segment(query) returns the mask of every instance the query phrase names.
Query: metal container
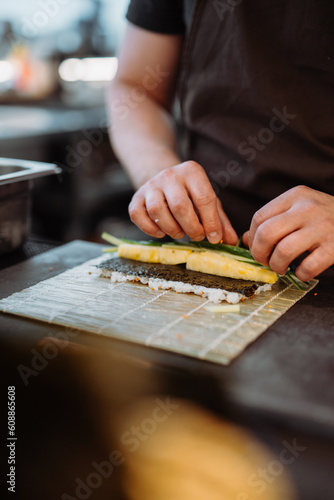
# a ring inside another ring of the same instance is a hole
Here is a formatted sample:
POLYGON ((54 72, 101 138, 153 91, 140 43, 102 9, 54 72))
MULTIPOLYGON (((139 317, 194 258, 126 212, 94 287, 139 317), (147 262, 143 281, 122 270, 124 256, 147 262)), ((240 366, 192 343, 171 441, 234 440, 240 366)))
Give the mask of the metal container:
POLYGON ((3 158, 0 158, 0 255, 11 251, 21 246, 29 234, 30 221, 31 192, 33 184, 33 179, 44 176, 60 173, 61 169, 55 165, 38 162, 3 158))

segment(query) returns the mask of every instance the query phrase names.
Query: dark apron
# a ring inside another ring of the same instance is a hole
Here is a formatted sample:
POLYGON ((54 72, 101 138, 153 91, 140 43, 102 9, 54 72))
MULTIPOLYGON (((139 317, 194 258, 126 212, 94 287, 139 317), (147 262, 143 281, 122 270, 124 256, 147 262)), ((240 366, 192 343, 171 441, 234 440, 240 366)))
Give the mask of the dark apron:
MULTIPOLYGON (((185 44, 179 89, 182 117, 188 133, 188 144, 186 158, 197 161, 205 168, 215 190, 238 234, 247 229, 254 212, 266 203, 291 187, 302 184, 334 195, 334 0, 235 0, 215 1, 197 0, 193 6, 185 44)), ((186 15, 190 16, 192 0, 185 0, 186 15)))

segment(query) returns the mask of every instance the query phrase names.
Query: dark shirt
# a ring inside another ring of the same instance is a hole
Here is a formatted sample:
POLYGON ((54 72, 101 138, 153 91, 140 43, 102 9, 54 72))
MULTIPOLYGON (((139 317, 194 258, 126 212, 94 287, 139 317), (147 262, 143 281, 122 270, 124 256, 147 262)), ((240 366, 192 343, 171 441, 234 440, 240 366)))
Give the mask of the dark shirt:
POLYGON ((181 107, 181 114, 188 138, 184 159, 193 159, 204 167, 233 225, 240 234, 247 228, 254 212, 270 200, 298 184, 305 184, 312 188, 334 195, 334 7, 334 0, 250 0, 234 3, 198 0, 193 15, 189 16, 195 0, 132 0, 128 15, 129 21, 145 29, 162 33, 185 33, 184 50, 178 84, 178 96, 181 107))
POLYGON ((185 32, 184 9, 184 0, 131 0, 126 17, 132 23, 144 29, 155 32, 166 34, 182 34, 185 32))

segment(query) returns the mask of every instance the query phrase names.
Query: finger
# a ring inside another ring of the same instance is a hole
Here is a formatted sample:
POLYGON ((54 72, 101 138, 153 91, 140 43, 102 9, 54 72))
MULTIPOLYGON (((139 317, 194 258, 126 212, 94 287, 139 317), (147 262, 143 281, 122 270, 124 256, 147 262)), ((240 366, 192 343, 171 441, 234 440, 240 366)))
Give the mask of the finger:
POLYGON ((131 201, 129 205, 129 214, 131 221, 135 224, 144 232, 155 238, 161 238, 165 236, 165 234, 156 223, 153 222, 149 216, 146 209, 144 197, 137 194, 135 194, 131 201))
POLYGON ((145 203, 147 212, 152 221, 165 233, 175 239, 183 238, 184 232, 182 228, 173 216, 166 201, 164 193, 161 190, 155 189, 147 191, 145 199, 145 203))
POLYGON ((262 223, 257 229, 254 235, 253 240, 249 242, 251 252, 255 260, 264 265, 269 265, 269 259, 276 245, 285 237, 301 228, 305 222, 303 218, 303 213, 288 210, 287 212, 275 216, 262 223))
POLYGON ((243 242, 246 247, 249 247, 249 231, 248 231, 243 234, 242 239, 243 242))
POLYGON ((293 201, 291 197, 291 193, 287 191, 273 200, 268 203, 263 207, 256 212, 253 217, 251 223, 249 231, 248 240, 248 244, 251 248, 256 233, 259 227, 267 221, 287 211, 292 207, 293 201))
POLYGON ((311 248, 314 243, 314 236, 308 229, 303 228, 288 235, 279 241, 270 257, 269 264, 272 270, 281 275, 285 274, 291 262, 296 258, 311 248))
POLYGON ((311 254, 304 259, 297 269, 295 275, 302 281, 309 281, 317 276, 324 271, 333 264, 333 255, 332 255, 322 247, 319 247, 311 252, 311 254))
POLYGON ((195 176, 188 184, 189 193, 195 207, 199 214, 199 217, 204 229, 207 239, 212 243, 217 243, 222 239, 223 235, 222 224, 218 213, 217 204, 217 197, 205 173, 195 176))
POLYGON ((230 221, 222 207, 221 201, 217 198, 217 208, 219 219, 220 219, 223 230, 223 235, 222 239, 224 243, 232 245, 236 245, 238 242, 238 237, 230 222, 230 221))
POLYGON ((175 185, 170 187, 166 187, 165 192, 166 201, 170 211, 177 222, 184 232, 193 240, 199 241, 205 239, 205 232, 196 212, 193 204, 186 189, 181 185, 175 185))

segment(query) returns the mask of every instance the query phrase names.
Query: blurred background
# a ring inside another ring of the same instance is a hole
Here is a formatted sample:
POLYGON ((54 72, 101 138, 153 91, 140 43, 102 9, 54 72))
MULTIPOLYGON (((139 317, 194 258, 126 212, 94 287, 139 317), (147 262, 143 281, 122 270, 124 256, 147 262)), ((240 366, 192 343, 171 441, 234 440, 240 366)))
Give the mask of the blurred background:
POLYGON ((61 242, 66 242, 77 238, 98 241, 102 230, 121 234, 137 231, 128 221, 127 206, 132 194, 132 188, 125 174, 120 167, 110 146, 107 133, 108 122, 105 107, 105 89, 117 70, 117 52, 126 23, 125 17, 129 0, 12 0, 0 4, 0 156, 54 163, 61 167, 63 173, 34 181, 30 237, 61 242))
MULTIPOLYGON (((186 419, 184 434, 187 438, 184 454, 180 453, 179 429, 185 418, 168 421, 170 443, 165 443, 164 427, 154 435, 153 448, 142 446, 138 455, 125 455, 134 479, 133 496, 142 490, 146 475, 137 470, 137 464, 151 461, 156 449, 169 451, 167 466, 179 472, 174 482, 164 473, 165 457, 158 454, 157 475, 150 472, 147 482, 150 486, 150 479, 165 477, 167 487, 175 487, 168 498, 192 498, 185 489, 189 485, 188 454, 201 470, 195 469, 195 498, 222 498, 220 489, 218 496, 201 495, 199 487, 216 468, 220 471, 232 469, 230 458, 239 445, 239 440, 224 448, 231 438, 231 429, 223 421, 227 418, 252 428, 277 458, 282 451, 282 442, 298 443, 307 449, 289 468, 303 500, 333 498, 333 446, 325 431, 319 428, 310 437, 302 428, 290 428, 273 415, 244 414, 238 407, 232 415, 225 399, 225 370, 222 375, 223 387, 213 378, 205 379, 206 366, 199 370, 197 365, 183 365, 179 357, 155 358, 149 350, 132 351, 133 345, 112 344, 102 336, 78 336, 78 345, 59 346, 55 361, 26 389, 19 377, 17 366, 30 366, 32 354, 46 346, 42 339, 47 335, 54 345, 56 335, 52 327, 27 321, 21 329, 14 322, 15 331, 2 332, 2 381, 19 386, 17 419, 20 436, 19 471, 25 498, 44 499, 59 499, 65 491, 75 496, 75 477, 84 479, 92 473, 92 461, 104 462, 111 450, 120 446, 115 437, 121 434, 114 421, 118 416, 128 430, 135 423, 145 422, 155 409, 156 397, 172 396, 195 401, 221 418, 220 422, 184 403, 185 411, 195 420, 186 419), (206 440, 196 441, 205 428, 210 432, 206 440), (151 406, 147 408, 140 402, 147 397, 151 406)), ((59 244, 76 239, 99 241, 103 231, 136 239, 145 237, 129 220, 127 209, 133 190, 109 143, 105 91, 117 69, 117 54, 126 25, 125 16, 129 0, 2 0, 0 7, 0 157, 54 163, 61 168, 60 174, 35 179, 32 189, 30 237, 23 254, 11 257, 3 235, 16 217, 19 222, 26 195, 22 190, 13 191, 1 184, 1 164, 0 172, 0 269, 59 244), (9 209, 9 192, 19 210, 9 209)), ((115 472, 110 483, 106 481, 94 494, 94 499, 121 498, 118 491, 121 480, 115 472)), ((261 498, 291 499, 289 480, 280 476, 273 484, 274 489, 284 487, 286 491, 269 492, 271 482, 261 498)), ((248 462, 232 468, 238 475, 228 474, 239 487, 242 478, 248 480, 248 462)), ((259 462, 251 462, 251 475, 256 464, 265 468, 278 461, 259 453, 259 462)), ((256 499, 256 491, 246 483, 244 493, 223 498, 256 499)), ((252 371, 255 358, 250 357, 240 369, 240 380, 252 371)), ((271 373, 274 380, 288 380, 289 373, 279 369, 271 373)), ((240 442, 254 446, 254 438, 241 434, 240 442)), ((17 278, 8 271, 9 280, 2 279, 3 290, 17 278)), ((301 376, 310 384, 311 374, 306 366, 301 376)), ((160 489, 139 498, 159 498, 160 489)), ((270 354, 261 358, 265 367, 270 366, 270 354)), ((13 234, 10 249, 16 249, 17 234, 13 234)), ((238 370, 231 384, 238 386, 238 370)), ((118 475, 127 474, 124 466, 118 475)), ((0 325, 4 331, 9 321, 0 325)), ((252 397, 245 392, 245 401, 252 397)))

